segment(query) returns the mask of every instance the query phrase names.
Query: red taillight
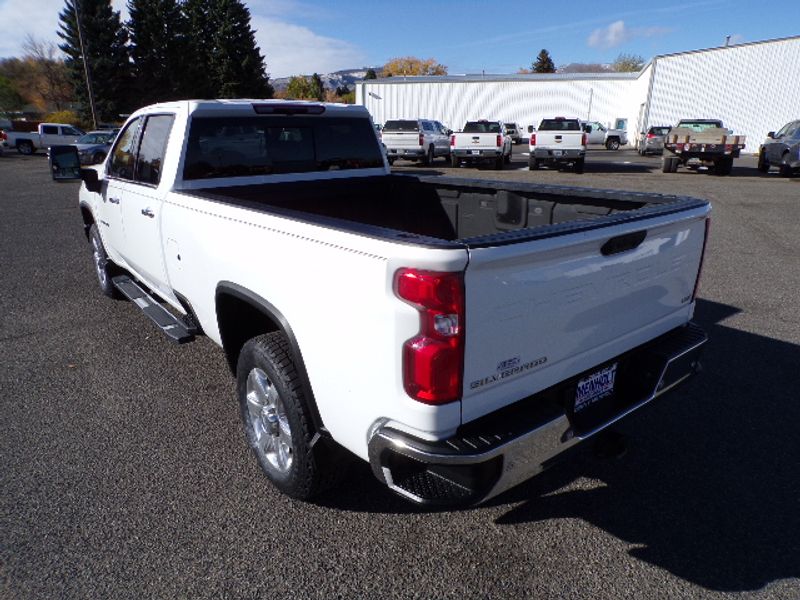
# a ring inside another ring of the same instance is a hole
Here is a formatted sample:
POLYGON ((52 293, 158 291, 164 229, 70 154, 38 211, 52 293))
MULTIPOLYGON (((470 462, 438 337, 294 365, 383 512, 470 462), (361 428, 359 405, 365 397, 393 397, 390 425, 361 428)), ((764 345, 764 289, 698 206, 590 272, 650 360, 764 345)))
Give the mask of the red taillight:
POLYGON ((502 145, 502 137, 499 133, 496 137, 496 145, 497 147, 501 147, 502 145))
POLYGON ((583 133, 582 136, 581 144, 582 146, 586 146, 588 143, 588 135, 585 133, 583 133))
POLYGON ((424 145, 424 135, 421 131, 419 134, 419 145, 422 146, 424 145))
POLYGON ((437 272, 403 268, 395 273, 394 288, 396 296, 417 308, 420 316, 420 329, 418 334, 403 344, 403 381, 406 392, 414 399, 429 404, 442 404, 460 399, 461 395, 464 351, 463 343, 464 301, 463 272, 437 272))
POLYGON ((535 146, 536 144, 536 135, 537 134, 533 133, 530 138, 530 144, 531 146, 535 146))
POLYGON ((698 269, 696 280, 692 295, 692 302, 694 302, 696 298, 699 288, 700 281, 705 254, 706 249, 708 240, 710 228, 710 218, 706 218, 705 223, 705 227, 704 238, 702 248, 702 252, 700 262, 698 269))
POLYGON ((649 133, 645 136, 649 139, 652 139, 656 137, 654 133, 649 133))
POLYGON ((455 135, 451 135, 450 138, 450 146, 455 147, 456 143, 456 137, 455 135))

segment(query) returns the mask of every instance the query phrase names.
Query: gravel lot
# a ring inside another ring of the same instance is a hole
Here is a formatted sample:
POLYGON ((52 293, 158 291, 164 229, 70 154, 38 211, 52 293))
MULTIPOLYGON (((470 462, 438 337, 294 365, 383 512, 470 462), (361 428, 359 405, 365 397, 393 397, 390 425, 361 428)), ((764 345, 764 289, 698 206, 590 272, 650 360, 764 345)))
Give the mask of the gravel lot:
POLYGON ((44 156, 23 157, 10 153, 0 157, 0 412, 0 598, 368 598, 800 598, 800 406, 797 377, 800 366, 800 180, 760 175, 751 156, 738 160, 730 178, 695 172, 661 173, 659 157, 642 158, 632 152, 592 151, 584 175, 553 171, 529 172, 519 146, 511 167, 504 171, 447 168, 441 159, 424 171, 398 160, 395 170, 695 195, 713 201, 713 222, 696 317, 711 335, 701 375, 686 387, 625 422, 620 429, 630 436, 629 452, 621 459, 603 462, 586 449, 542 475, 479 508, 455 512, 421 512, 390 494, 374 480, 366 464, 354 467, 344 485, 312 505, 292 501, 271 490, 245 443, 231 380, 221 351, 204 337, 182 348, 168 343, 129 303, 107 300, 97 288, 77 208, 77 184, 50 182, 44 156))

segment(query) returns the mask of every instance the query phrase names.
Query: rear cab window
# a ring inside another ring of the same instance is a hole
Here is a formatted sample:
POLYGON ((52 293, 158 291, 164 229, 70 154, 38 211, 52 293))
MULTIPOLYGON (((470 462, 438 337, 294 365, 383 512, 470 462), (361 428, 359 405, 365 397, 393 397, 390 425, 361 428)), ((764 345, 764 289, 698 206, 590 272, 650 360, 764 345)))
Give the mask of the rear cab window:
POLYGON ((540 124, 539 129, 541 131, 581 131, 580 122, 576 119, 543 119, 540 124))
POLYGON ((477 121, 466 123, 463 132, 466 133, 501 133, 501 128, 499 122, 477 121))
POLYGON ((414 132, 419 130, 419 123, 414 120, 388 120, 384 126, 384 132, 414 132))

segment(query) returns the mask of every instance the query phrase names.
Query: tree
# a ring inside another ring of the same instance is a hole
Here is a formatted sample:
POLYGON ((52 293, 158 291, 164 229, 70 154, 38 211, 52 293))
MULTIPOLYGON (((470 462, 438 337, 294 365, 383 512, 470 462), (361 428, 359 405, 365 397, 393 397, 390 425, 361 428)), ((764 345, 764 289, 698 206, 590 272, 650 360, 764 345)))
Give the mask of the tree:
POLYGON ((549 53, 546 49, 542 49, 537 56, 536 60, 532 65, 531 70, 535 73, 556 73, 555 65, 549 53))
POLYGON ((438 63, 434 58, 424 59, 408 56, 390 59, 383 67, 383 77, 400 76, 424 76, 447 75, 447 67, 438 63))
POLYGON ((65 61, 69 81, 73 88, 77 100, 82 104, 84 117, 90 117, 90 105, 84 70, 84 57, 87 64, 91 79, 96 115, 99 120, 118 120, 121 113, 129 112, 137 103, 131 96, 131 67, 127 47, 128 36, 121 23, 119 11, 113 11, 110 0, 65 0, 65 7, 59 15, 60 24, 58 34, 64 42, 58 46, 67 56, 65 61), (75 11, 77 5, 79 11, 85 57, 81 50, 75 11))
POLYGON ((46 43, 38 40, 28 34, 23 45, 25 52, 23 59, 28 68, 29 83, 26 92, 29 101, 44 111, 51 110, 61 111, 74 101, 74 93, 69 83, 67 69, 63 60, 57 56, 57 48, 52 42, 46 43))
POLYGON ((312 92, 312 87, 309 78, 302 76, 292 76, 286 88, 286 96, 291 99, 316 99, 312 92))
POLYGON ((314 73, 311 78, 310 82, 312 98, 319 100, 323 100, 325 96, 325 90, 324 85, 318 73, 314 73))
POLYGON ((127 6, 131 18, 127 23, 130 39, 130 49, 135 79, 135 91, 141 105, 184 98, 191 95, 187 78, 188 66, 190 55, 188 41, 188 20, 177 0, 128 0, 127 6))
POLYGON ((559 73, 607 73, 611 71, 610 65, 598 63, 568 63, 570 64, 560 66, 557 71, 559 73))
POLYGON ((637 72, 641 70, 645 63, 644 59, 638 55, 621 53, 611 65, 611 70, 618 72, 637 72))
POLYGON ((265 70, 264 59, 255 41, 255 34, 250 25, 250 13, 241 0, 185 0, 183 6, 188 25, 190 54, 193 65, 188 70, 193 96, 207 98, 219 97, 224 98, 240 97, 271 98, 274 91, 265 70))
POLYGON ((368 68, 363 79, 366 80, 376 79, 377 77, 375 70, 371 68, 368 68))
POLYGON ((18 110, 22 107, 24 102, 22 97, 13 86, 11 80, 0 75, 0 114, 18 110))

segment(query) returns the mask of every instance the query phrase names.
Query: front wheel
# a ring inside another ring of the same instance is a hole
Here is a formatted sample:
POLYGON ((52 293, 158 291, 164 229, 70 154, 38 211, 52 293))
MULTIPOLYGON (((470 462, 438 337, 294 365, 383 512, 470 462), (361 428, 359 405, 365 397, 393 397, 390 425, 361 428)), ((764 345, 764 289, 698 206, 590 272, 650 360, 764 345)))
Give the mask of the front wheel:
POLYGON ((261 468, 274 486, 287 495, 302 500, 308 500, 331 484, 341 472, 342 468, 323 468, 318 446, 311 444, 315 437, 308 405, 288 340, 282 332, 273 332, 249 339, 242 348, 237 365, 237 394, 239 399, 241 416, 248 442, 261 468))
POLYGON ((766 158, 763 150, 759 153, 757 166, 757 170, 762 173, 768 173, 770 166, 766 158))
POLYGON ((618 150, 620 146, 620 142, 618 138, 610 138, 606 143, 606 148, 609 150, 614 150, 614 151, 618 150))
POLYGON ((95 271, 102 293, 110 298, 117 299, 122 297, 120 293, 112 282, 112 278, 115 274, 115 269, 113 264, 108 257, 101 239, 97 226, 94 224, 90 227, 89 238, 92 249, 93 261, 95 267, 95 271))
POLYGON ((106 154, 101 152, 97 152, 93 154, 92 159, 92 164, 98 164, 102 163, 105 159, 106 158, 106 154))
POLYGON ((780 166, 780 177, 792 177, 793 173, 793 170, 789 163, 790 160, 788 152, 781 157, 783 158, 782 162, 780 166))

